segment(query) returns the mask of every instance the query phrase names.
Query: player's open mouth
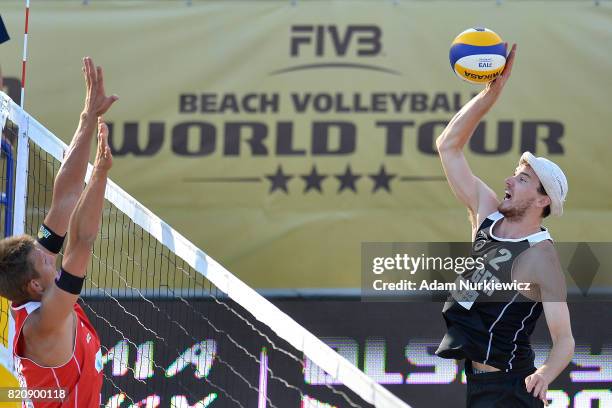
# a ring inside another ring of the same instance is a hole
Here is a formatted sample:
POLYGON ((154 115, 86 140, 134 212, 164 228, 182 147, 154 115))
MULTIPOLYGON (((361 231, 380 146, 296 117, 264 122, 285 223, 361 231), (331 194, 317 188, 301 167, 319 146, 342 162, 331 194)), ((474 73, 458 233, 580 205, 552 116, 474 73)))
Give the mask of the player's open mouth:
POLYGON ((511 199, 511 194, 507 191, 505 191, 505 193, 504 200, 508 200, 511 199))

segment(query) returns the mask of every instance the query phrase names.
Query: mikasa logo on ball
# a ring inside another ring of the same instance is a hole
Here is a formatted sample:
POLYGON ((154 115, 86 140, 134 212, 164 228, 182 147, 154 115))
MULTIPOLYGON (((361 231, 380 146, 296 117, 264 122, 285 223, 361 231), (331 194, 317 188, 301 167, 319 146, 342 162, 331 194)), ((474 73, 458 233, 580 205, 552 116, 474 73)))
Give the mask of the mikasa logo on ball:
POLYGON ((467 70, 463 72, 463 73, 466 78, 478 80, 492 80, 499 75, 499 71, 491 74, 483 75, 476 74, 467 70))

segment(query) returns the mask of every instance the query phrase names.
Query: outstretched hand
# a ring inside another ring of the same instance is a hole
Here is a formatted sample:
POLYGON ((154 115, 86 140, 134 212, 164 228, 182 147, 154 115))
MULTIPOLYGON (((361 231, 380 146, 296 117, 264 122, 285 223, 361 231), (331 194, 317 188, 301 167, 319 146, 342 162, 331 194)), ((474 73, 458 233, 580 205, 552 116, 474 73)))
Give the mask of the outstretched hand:
POLYGON ((102 117, 98 117, 98 145, 94 164, 94 168, 107 171, 112 167, 112 155, 111 150, 108 144, 108 127, 104 121, 102 117))
POLYGON ((115 101, 119 99, 117 95, 106 96, 104 86, 103 71, 100 65, 96 67, 90 57, 85 57, 83 60, 83 65, 82 70, 84 74, 86 85, 86 95, 84 112, 97 116, 103 115, 115 101))
POLYGON ((516 44, 513 44, 511 49, 507 57, 505 66, 501 74, 494 80, 488 83, 485 88, 485 93, 491 93, 497 96, 500 94, 511 74, 515 58, 517 46, 516 44))

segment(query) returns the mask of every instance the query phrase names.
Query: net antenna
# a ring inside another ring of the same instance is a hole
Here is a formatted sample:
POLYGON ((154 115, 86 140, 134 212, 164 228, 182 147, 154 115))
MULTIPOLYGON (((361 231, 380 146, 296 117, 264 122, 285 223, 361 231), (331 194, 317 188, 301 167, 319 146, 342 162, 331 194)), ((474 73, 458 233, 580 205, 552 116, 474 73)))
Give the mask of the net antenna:
POLYGON ((25 0, 25 20, 24 35, 23 50, 22 65, 21 88, 20 105, 23 110, 25 107, 25 92, 26 70, 27 59, 28 39, 29 16, 30 8, 30 0, 25 0))
MULTIPOLYGON (((210 294, 223 314, 222 323, 227 316, 236 317, 251 330, 250 337, 261 337, 268 341, 269 353, 280 351, 299 363, 307 359, 325 373, 326 380, 319 383, 329 388, 335 397, 341 396, 346 402, 339 406, 393 408, 409 408, 409 406, 365 374, 354 365, 242 281, 128 194, 110 179, 104 196, 108 203, 105 218, 122 218, 113 224, 121 230, 117 234, 103 224, 101 237, 110 247, 118 236, 129 235, 126 247, 113 252, 112 259, 103 259, 109 247, 94 247, 94 256, 97 260, 99 270, 105 274, 118 275, 125 269, 143 273, 146 279, 157 279, 145 274, 152 268, 159 268, 155 264, 169 265, 180 280, 186 277, 196 282, 209 282, 213 290, 210 294), (342 384, 365 403, 356 403, 346 396, 343 387, 339 390, 329 384, 342 384), (117 268, 113 260, 117 253, 128 260, 117 268), (137 240, 145 243, 136 250, 137 240), (276 336, 274 341, 269 340, 269 333, 276 336), (130 224, 127 232, 121 227, 130 224)), ((37 180, 33 177, 62 162, 67 145, 16 104, 5 93, 0 93, 0 118, 3 126, 7 118, 19 127, 14 220, 15 234, 36 229, 38 221, 44 215, 47 202, 32 204, 32 191, 36 190, 37 180), (28 177, 32 184, 28 198, 28 177), (38 212, 38 218, 32 218, 32 212, 38 212), (26 228, 26 216, 30 218, 26 228)), ((124 313, 120 320, 107 323, 122 324, 122 320, 134 321, 150 332, 172 352, 171 342, 160 331, 164 325, 151 328, 140 322, 136 313, 130 309, 130 300, 123 302, 115 298, 120 290, 129 290, 133 299, 147 301, 143 303, 158 320, 167 318, 167 325, 174 325, 173 336, 183 331, 187 337, 192 336, 162 303, 154 303, 159 297, 149 296, 147 291, 160 285, 134 285, 131 276, 120 276, 121 281, 106 289, 105 275, 96 282, 88 278, 91 290, 98 290, 103 297, 111 299, 124 313)), ((257 379, 252 383, 248 374, 237 373, 231 362, 214 348, 215 344, 202 342, 192 354, 211 355, 213 360, 226 365, 229 374, 237 374, 235 382, 247 384, 251 391, 258 389, 257 379)), ((218 335, 229 339, 228 343, 259 363, 264 357, 258 358, 259 352, 248 351, 236 341, 233 334, 214 326, 206 315, 200 315, 198 325, 209 324, 218 335)), ((198 314, 196 308, 189 303, 183 287, 171 287, 167 282, 163 285, 167 297, 185 303, 194 317, 198 314)), ((274 374, 265 356, 265 367, 270 379, 284 383, 291 392, 298 392, 302 401, 308 401, 310 397, 274 374)), ((227 393, 227 387, 204 376, 203 380, 220 395, 224 394, 238 406, 247 406, 227 393)), ((166 368, 160 367, 153 360, 149 368, 137 367, 133 372, 135 376, 160 368, 168 378, 176 370, 176 363, 166 368)), ((48 194, 53 173, 45 175, 40 194, 48 194)), ((86 310, 95 326, 95 308, 86 300, 86 310)), ((127 348, 129 339, 119 334, 120 343, 127 348)), ((91 177, 93 166, 89 164, 85 182, 91 177)), ((195 290, 202 292, 203 284, 196 287, 189 287, 187 292, 195 290)), ((177 350, 175 356, 180 354, 177 364, 183 364, 181 351, 177 350)), ((137 345, 146 357, 146 344, 137 345)), ((191 389, 187 384, 181 391, 189 395, 191 389)), ((118 394, 117 402, 126 396, 118 394)), ((259 406, 266 406, 262 398, 259 406)), ((107 351, 113 346, 106 344, 107 351)), ((90 270, 88 277, 95 274, 90 270)), ((270 402, 268 406, 278 406, 270 402)))

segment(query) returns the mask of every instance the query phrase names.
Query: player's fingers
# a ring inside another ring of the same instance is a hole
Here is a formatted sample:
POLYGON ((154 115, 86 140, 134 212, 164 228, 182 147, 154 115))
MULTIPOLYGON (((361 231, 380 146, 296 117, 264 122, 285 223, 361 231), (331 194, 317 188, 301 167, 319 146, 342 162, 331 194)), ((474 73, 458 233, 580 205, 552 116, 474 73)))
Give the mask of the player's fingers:
POLYGON ((101 112, 99 113, 104 113, 110 108, 113 103, 119 99, 120 98, 116 95, 112 95, 112 96, 106 98, 103 103, 99 110, 101 112))
POLYGON ((539 399, 544 400, 542 401, 547 401, 546 398, 547 391, 547 387, 545 386, 543 386, 539 394, 538 395, 539 399))
POLYGON ((98 133, 99 143, 98 147, 103 153, 107 146, 108 128, 108 127, 101 116, 99 117, 98 118, 98 133))
POLYGON ((84 65, 87 77, 91 81, 92 78, 91 73, 90 61, 89 57, 86 56, 84 59, 84 65))
POLYGON ((517 45, 518 44, 513 44, 512 47, 509 52, 507 58, 511 64, 510 64, 511 66, 514 61, 516 55, 517 45))
POLYGON ((108 140, 108 129, 106 124, 103 124, 102 127, 101 135, 99 141, 99 154, 101 158, 108 159, 110 156, 108 152, 109 151, 108 140))
POLYGON ((99 132, 100 130, 101 141, 104 147, 105 144, 106 146, 108 134, 108 126, 105 124, 107 123, 102 122, 100 125, 99 132))
POLYGON ((112 156, 112 152, 110 148, 110 147, 107 146, 104 157, 107 161, 109 165, 112 165, 112 161, 113 157, 112 156))
POLYGON ((530 375, 526 377, 524 381, 525 381, 525 384, 527 392, 530 393, 532 388, 533 388, 532 379, 533 378, 532 375, 530 375))
POLYGON ((91 78, 89 74, 89 71, 87 63, 87 57, 84 57, 82 60, 82 70, 84 78, 85 78, 86 86, 89 87, 91 86, 91 78))
POLYGON ((104 91, 103 72, 102 67, 98 66, 96 68, 98 84, 98 88, 102 93, 102 95, 104 91))
POLYGON ((89 72, 90 74, 92 85, 93 87, 97 87, 97 76, 95 67, 93 63, 93 60, 89 57, 87 57, 88 59, 89 72))
POLYGON ((493 82, 493 85, 498 84, 498 86, 503 86, 508 79, 511 74, 514 61, 514 57, 516 49, 516 44, 514 44, 506 60, 506 63, 503 70, 493 82))
POLYGON ((106 148, 104 149, 108 148, 108 137, 109 133, 107 124, 105 123, 103 123, 102 128, 103 134, 102 132, 103 140, 103 146, 106 148))
POLYGON ((517 45, 515 44, 514 43, 508 55, 506 65, 504 69, 504 74, 508 74, 505 76, 509 76, 511 72, 513 67, 516 54, 517 45))
POLYGON ((538 398, 543 387, 543 383, 539 380, 536 380, 536 384, 534 386, 532 394, 534 397, 538 398))

